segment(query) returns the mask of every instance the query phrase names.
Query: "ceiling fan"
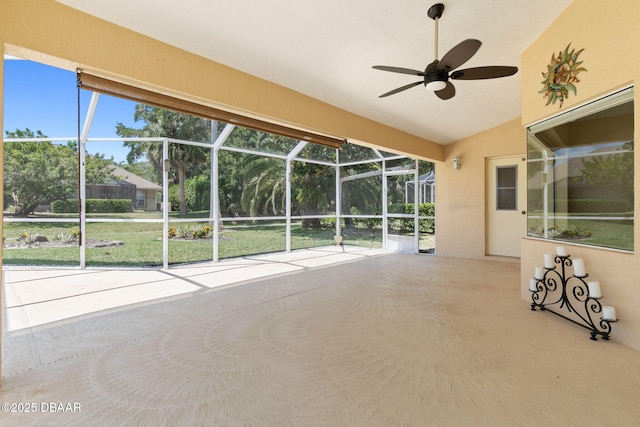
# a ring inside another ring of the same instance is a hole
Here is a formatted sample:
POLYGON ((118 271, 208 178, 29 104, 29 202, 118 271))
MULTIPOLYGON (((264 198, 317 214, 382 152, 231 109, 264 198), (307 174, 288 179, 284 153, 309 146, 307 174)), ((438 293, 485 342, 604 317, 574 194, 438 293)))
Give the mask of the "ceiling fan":
POLYGON ((455 88, 449 80, 475 80, 499 78, 513 75, 518 71, 518 67, 506 66, 489 66, 469 68, 460 70, 455 70, 469 60, 478 50, 482 43, 475 39, 466 39, 447 52, 442 58, 438 61, 438 21, 441 17, 445 6, 440 2, 430 7, 428 11, 428 16, 435 21, 435 60, 422 71, 405 68, 377 65, 372 68, 391 72, 421 76, 422 80, 397 88, 379 96, 380 98, 395 94, 419 85, 424 84, 426 88, 433 91, 441 99, 446 100, 455 96, 455 88))

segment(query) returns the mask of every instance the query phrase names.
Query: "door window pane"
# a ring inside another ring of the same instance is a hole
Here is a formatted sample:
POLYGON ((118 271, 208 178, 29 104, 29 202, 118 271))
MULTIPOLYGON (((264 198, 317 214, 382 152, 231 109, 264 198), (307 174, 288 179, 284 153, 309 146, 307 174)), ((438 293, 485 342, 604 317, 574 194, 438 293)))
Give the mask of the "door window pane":
POLYGON ((496 191, 496 210, 517 210, 517 166, 513 165, 509 166, 500 166, 496 168, 496 180, 497 184, 496 191))

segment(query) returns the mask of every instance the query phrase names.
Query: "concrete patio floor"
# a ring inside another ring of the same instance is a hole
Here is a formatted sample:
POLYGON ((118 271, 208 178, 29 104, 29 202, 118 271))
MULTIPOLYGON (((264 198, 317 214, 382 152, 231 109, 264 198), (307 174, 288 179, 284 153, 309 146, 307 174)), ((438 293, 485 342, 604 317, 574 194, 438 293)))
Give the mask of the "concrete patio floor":
POLYGON ((35 404, 35 413, 0 413, 1 425, 272 425, 417 426, 640 425, 640 353, 615 341, 589 341, 587 331, 547 313, 529 311, 528 303, 519 297, 519 263, 396 254, 366 249, 329 247, 172 268, 164 271, 6 269, 4 286, 3 377, 0 402, 35 404))

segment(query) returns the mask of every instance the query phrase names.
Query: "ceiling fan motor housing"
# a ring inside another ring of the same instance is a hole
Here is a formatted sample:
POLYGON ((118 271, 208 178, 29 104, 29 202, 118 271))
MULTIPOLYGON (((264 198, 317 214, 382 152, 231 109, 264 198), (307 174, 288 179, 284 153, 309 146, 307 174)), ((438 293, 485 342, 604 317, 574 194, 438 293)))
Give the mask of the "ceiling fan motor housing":
POLYGON ((435 60, 427 66, 425 70, 424 81, 425 86, 429 89, 434 90, 442 89, 443 87, 442 82, 446 83, 448 80, 448 73, 446 67, 442 69, 438 70, 438 65, 439 61, 435 60))

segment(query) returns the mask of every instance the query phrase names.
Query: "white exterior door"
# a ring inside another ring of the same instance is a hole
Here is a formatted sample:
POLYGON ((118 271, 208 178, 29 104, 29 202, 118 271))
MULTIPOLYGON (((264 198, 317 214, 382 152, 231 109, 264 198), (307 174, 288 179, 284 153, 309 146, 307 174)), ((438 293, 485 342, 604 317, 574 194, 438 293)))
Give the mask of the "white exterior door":
POLYGON ((526 235, 527 220, 526 211, 526 197, 527 191, 526 168, 526 159, 521 156, 511 157, 492 158, 487 160, 487 198, 486 251, 488 255, 494 255, 516 257, 520 257, 520 239, 526 235))

